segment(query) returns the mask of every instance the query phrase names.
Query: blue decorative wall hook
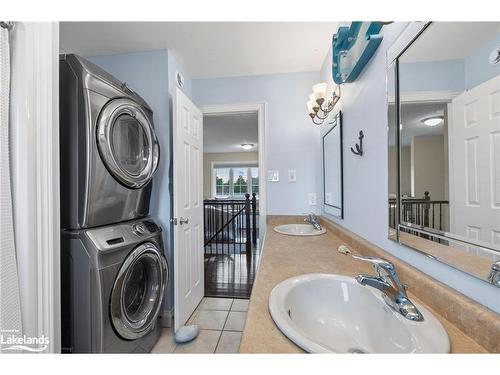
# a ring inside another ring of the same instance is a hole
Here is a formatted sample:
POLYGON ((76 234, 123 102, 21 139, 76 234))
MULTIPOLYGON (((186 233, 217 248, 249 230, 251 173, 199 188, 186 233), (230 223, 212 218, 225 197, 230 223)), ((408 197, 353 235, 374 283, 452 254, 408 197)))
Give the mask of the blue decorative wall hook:
POLYGON ((332 48, 332 73, 334 82, 338 84, 349 82, 353 82, 358 76, 369 61, 382 41, 382 37, 379 33, 383 26, 383 22, 352 22, 350 27, 339 27, 337 34, 333 35, 332 48))

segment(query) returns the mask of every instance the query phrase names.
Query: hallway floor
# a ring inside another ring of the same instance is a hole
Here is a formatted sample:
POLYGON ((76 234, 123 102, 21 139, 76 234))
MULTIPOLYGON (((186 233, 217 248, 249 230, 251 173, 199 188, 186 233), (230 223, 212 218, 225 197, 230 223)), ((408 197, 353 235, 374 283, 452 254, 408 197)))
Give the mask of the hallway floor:
POLYGON ((205 255, 204 265, 205 263, 205 296, 212 297, 235 298, 250 298, 250 296, 260 258, 260 245, 258 239, 256 244, 252 249, 251 257, 247 257, 246 254, 233 254, 205 255))
POLYGON ((194 340, 188 343, 176 345, 172 328, 163 328, 160 338, 151 352, 156 354, 175 353, 212 353, 221 354, 238 353, 242 333, 245 323, 248 307, 249 300, 244 299, 216 298, 205 297, 201 302, 190 318, 187 324, 197 324, 200 329, 199 336, 194 340))

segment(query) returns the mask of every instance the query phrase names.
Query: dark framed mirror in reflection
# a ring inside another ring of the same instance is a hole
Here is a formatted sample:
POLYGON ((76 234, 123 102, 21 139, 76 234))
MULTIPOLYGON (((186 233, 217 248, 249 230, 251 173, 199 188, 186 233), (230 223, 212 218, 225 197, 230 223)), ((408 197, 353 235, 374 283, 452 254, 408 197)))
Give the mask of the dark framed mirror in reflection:
POLYGON ((389 238, 495 285, 500 287, 500 61, 500 22, 431 22, 422 26, 389 64, 387 70, 388 136, 388 186, 389 238))

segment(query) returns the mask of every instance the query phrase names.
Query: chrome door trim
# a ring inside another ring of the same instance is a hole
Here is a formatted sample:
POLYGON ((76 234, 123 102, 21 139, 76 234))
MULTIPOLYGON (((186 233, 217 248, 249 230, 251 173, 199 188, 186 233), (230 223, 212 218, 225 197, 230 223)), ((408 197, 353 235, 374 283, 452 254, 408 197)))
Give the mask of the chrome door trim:
POLYGON ((100 156, 105 166, 115 179, 128 188, 139 189, 149 182, 157 169, 159 160, 159 144, 151 122, 148 117, 138 104, 132 100, 125 98, 113 99, 104 106, 97 120, 97 144, 100 156), (115 122, 119 116, 125 114, 135 118, 142 127, 147 138, 150 149, 146 166, 139 174, 133 174, 123 169, 117 161, 114 155, 112 141, 112 132, 115 122))
POLYGON ((111 292, 110 303, 110 316, 112 324, 117 333, 123 338, 127 340, 135 340, 149 333, 154 327, 161 308, 164 292, 168 278, 168 270, 167 263, 165 258, 155 244, 151 242, 147 242, 138 246, 127 256, 120 269, 116 278, 111 292), (124 307, 123 301, 123 297, 125 290, 125 282, 133 265, 140 259, 145 256, 153 258, 158 265, 159 275, 159 285, 155 286, 156 290, 156 296, 154 306, 149 312, 146 317, 138 321, 130 321, 127 317, 124 307))

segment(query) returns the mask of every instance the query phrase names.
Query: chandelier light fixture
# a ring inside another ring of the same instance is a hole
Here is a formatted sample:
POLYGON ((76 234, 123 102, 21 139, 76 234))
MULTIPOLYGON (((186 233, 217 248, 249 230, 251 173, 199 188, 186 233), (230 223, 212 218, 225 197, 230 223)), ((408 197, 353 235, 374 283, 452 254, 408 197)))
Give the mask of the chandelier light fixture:
POLYGON ((327 90, 328 86, 327 83, 316 83, 312 88, 313 92, 309 96, 309 100, 307 103, 308 112, 314 124, 321 125, 328 116, 340 98, 340 86, 336 86, 335 90, 333 92, 331 97, 327 98, 327 90))

